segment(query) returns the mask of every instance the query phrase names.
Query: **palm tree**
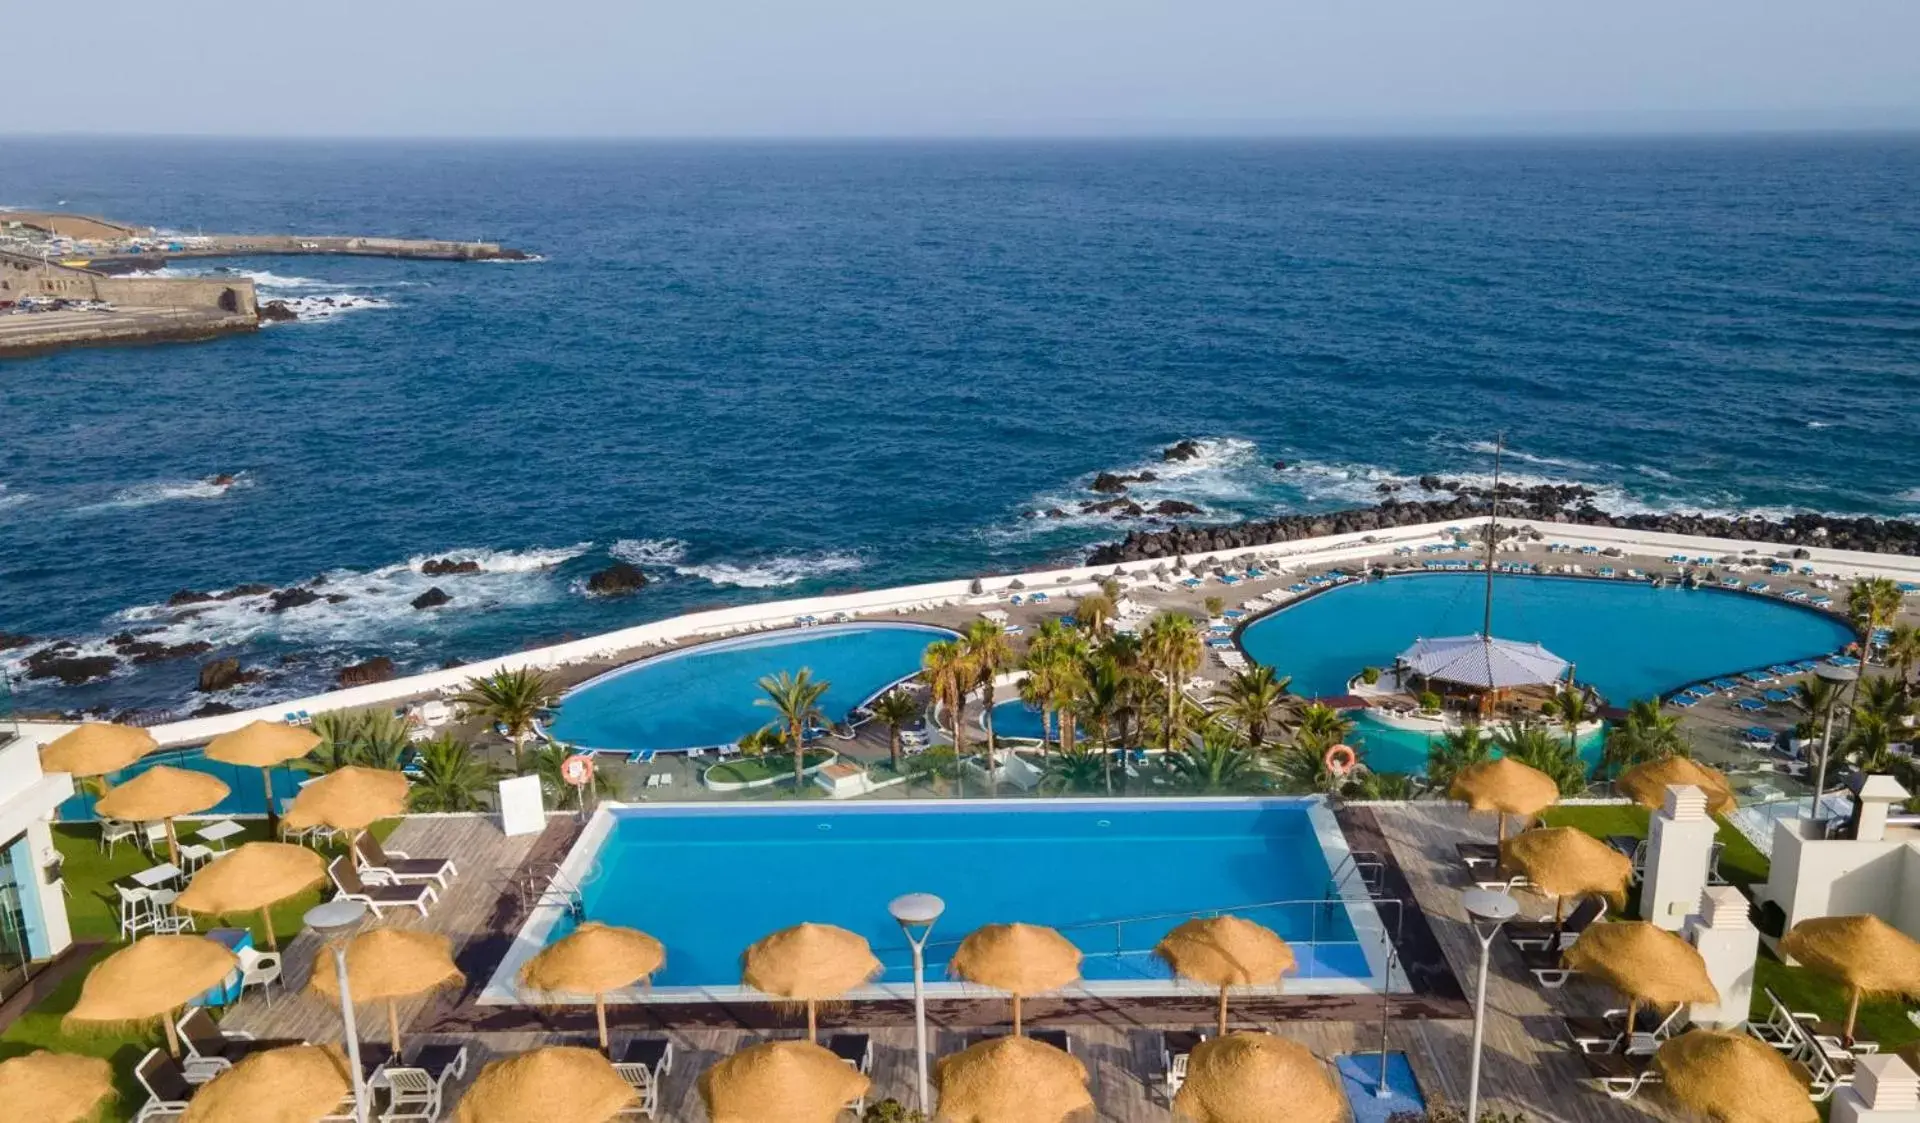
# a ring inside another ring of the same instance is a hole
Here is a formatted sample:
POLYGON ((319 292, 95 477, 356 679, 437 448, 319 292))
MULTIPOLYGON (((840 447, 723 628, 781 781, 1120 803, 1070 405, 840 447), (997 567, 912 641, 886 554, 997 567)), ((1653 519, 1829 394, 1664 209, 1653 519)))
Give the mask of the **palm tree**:
POLYGON ((1867 773, 1881 773, 1890 771, 1892 759, 1891 752, 1892 726, 1887 716, 1881 712, 1862 705, 1854 711, 1847 735, 1842 747, 1843 755, 1852 759, 1861 771, 1867 773))
POLYGON ((785 747, 785 738, 778 724, 769 724, 742 736, 736 744, 743 756, 749 758, 758 758, 783 751, 785 747))
POLYGON ((1014 658, 1011 645, 1004 629, 999 623, 979 618, 970 624, 960 641, 975 682, 982 693, 987 775, 990 795, 998 788, 994 771, 996 742, 993 720, 996 679, 1012 665, 1014 658))
POLYGON ((1564 743, 1553 737, 1545 726, 1536 722, 1510 721, 1497 728, 1493 740, 1503 756, 1530 766, 1546 774, 1554 780, 1563 796, 1577 795, 1585 791, 1589 783, 1587 769, 1570 743, 1564 743))
POLYGON ((1042 722, 1041 750, 1043 759, 1047 756, 1047 744, 1052 735, 1054 709, 1060 698, 1060 679, 1064 669, 1062 656, 1057 649, 1036 644, 1029 647, 1023 662, 1027 674, 1019 686, 1020 697, 1027 705, 1040 711, 1042 722))
POLYGON ((1088 635, 1097 639, 1109 634, 1117 610, 1115 600, 1103 592, 1087 595, 1077 603, 1073 615, 1078 627, 1088 635))
POLYGON ((1181 737, 1184 694, 1179 684, 1201 664, 1202 645, 1195 623, 1191 617, 1171 612, 1162 612, 1154 617, 1146 628, 1142 644, 1143 662, 1164 680, 1167 707, 1163 730, 1166 748, 1172 750, 1181 737))
POLYGON ((503 726, 512 743, 516 771, 521 771, 521 758, 525 742, 532 733, 539 714, 553 704, 554 692, 546 677, 528 668, 498 670, 494 674, 469 680, 466 689, 454 699, 488 721, 503 726))
POLYGON ((1831 680, 1816 675, 1807 678, 1793 696, 1793 705, 1806 715, 1806 740, 1813 741, 1821 739, 1823 726, 1832 721, 1839 698, 1840 688, 1831 680))
POLYGON ((1346 778, 1336 774, 1326 766, 1326 750, 1306 738, 1280 747, 1271 757, 1272 766, 1281 778, 1281 785, 1285 790, 1298 793, 1335 793, 1343 787, 1346 778))
POLYGON ((797 675, 785 671, 760 679, 758 685, 766 696, 755 700, 755 704, 773 709, 786 730, 790 749, 793 755, 795 791, 804 787, 804 752, 805 730, 825 720, 819 704, 829 688, 829 682, 813 680, 810 669, 802 668, 797 675))
POLYGON ((1911 698, 1913 691, 1912 675, 1915 667, 1920 664, 1920 627, 1912 625, 1894 625, 1885 652, 1886 663, 1894 672, 1903 694, 1911 698))
POLYGON ((1296 740, 1309 741, 1319 746, 1322 752, 1335 745, 1344 742, 1353 729, 1353 723, 1342 715, 1338 710, 1319 702, 1312 702, 1301 709, 1296 722, 1294 735, 1296 740))
POLYGON ((565 760, 574 754, 571 749, 548 740, 531 754, 532 773, 539 776, 543 790, 556 808, 563 807, 569 795, 573 794, 581 811, 586 809, 586 788, 591 787, 595 795, 603 797, 615 794, 616 787, 610 773, 595 769, 589 785, 577 787, 566 781, 563 768, 565 760))
POLYGON ((1569 750, 1577 756, 1578 750, 1577 740, 1579 727, 1591 718, 1587 693, 1570 685, 1557 693, 1551 701, 1552 714, 1566 732, 1569 750))
POLYGON ((1049 794, 1067 794, 1092 791, 1098 787, 1102 779, 1101 763, 1093 754, 1084 750, 1064 750, 1047 760, 1040 782, 1041 790, 1049 794))
POLYGON ((1079 685, 1081 689, 1075 704, 1075 710, 1092 721, 1096 730, 1107 794, 1112 795, 1112 729, 1128 688, 1125 672, 1111 655, 1103 650, 1090 656, 1086 661, 1079 685))
POLYGON ((1888 625, 1898 614, 1902 605, 1903 594, 1894 579, 1883 577, 1857 579, 1847 593, 1847 613, 1860 637, 1861 653, 1863 664, 1871 652, 1873 634, 1882 627, 1888 625))
POLYGON ((965 756, 965 702, 971 679, 971 670, 959 641, 939 641, 929 645, 923 653, 920 677, 928 685, 935 703, 947 705, 951 725, 955 757, 965 756))
POLYGON ((1890 723, 1897 722, 1908 714, 1908 701, 1899 681, 1893 677, 1875 676, 1863 680, 1859 685, 1856 698, 1856 712, 1863 711, 1877 715, 1890 723))
POLYGON ((917 719, 920 713, 920 706, 916 699, 903 688, 897 687, 887 691, 872 703, 870 709, 874 716, 889 727, 890 735, 889 749, 891 766, 895 772, 899 773, 903 728, 917 719))
POLYGON ((1088 671, 1088 648, 1080 636, 1074 635, 1058 651, 1061 662, 1055 673, 1056 699, 1056 713, 1062 751, 1071 752, 1076 750, 1079 712, 1078 701, 1085 691, 1088 671))
POLYGON ((1601 774, 1610 777, 1638 764, 1669 757, 1690 755, 1690 749, 1677 717, 1663 712, 1657 699, 1639 699, 1631 703, 1625 717, 1608 732, 1602 751, 1601 774))
POLYGON ((1359 775, 1354 785, 1354 798, 1365 800, 1400 801, 1413 799, 1414 789, 1411 778, 1405 773, 1368 771, 1359 775))
POLYGON ((1455 778, 1469 767, 1491 759, 1491 747, 1478 723, 1468 722, 1460 727, 1448 730, 1439 737, 1430 741, 1426 772, 1429 782, 1439 790, 1444 791, 1450 788, 1455 778))
POLYGON ((420 746, 417 768, 409 795, 409 809, 418 812, 468 812, 483 809, 481 795, 492 787, 498 777, 498 770, 474 752, 470 745, 450 734, 444 734, 420 746))
POLYGON ((1255 665, 1233 674, 1210 699, 1214 712, 1225 715, 1235 721, 1245 733, 1251 749, 1257 752, 1263 748, 1267 727, 1285 700, 1290 679, 1277 676, 1273 668, 1263 665, 1255 665))
POLYGON ((1188 743, 1177 749, 1170 749, 1165 756, 1165 766, 1173 775, 1176 784, 1188 790, 1203 794, 1242 791, 1252 786, 1258 759, 1241 746, 1237 738, 1231 732, 1214 728, 1206 731, 1198 744, 1188 743))
POLYGON ((314 718, 312 727, 322 740, 304 759, 292 763, 295 768, 312 773, 327 773, 349 765, 398 771, 403 756, 411 746, 410 727, 389 708, 326 711, 314 718))

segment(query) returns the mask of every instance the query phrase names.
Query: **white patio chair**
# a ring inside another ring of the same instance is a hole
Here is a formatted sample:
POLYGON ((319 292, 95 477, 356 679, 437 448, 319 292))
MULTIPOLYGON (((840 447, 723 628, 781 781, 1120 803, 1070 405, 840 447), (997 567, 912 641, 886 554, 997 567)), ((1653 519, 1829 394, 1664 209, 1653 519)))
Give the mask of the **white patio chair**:
POLYGON ((388 1089, 388 1107, 378 1115, 382 1123, 398 1123, 402 1121, 415 1121, 419 1123, 438 1123, 442 1105, 442 1087, 428 1072, 420 1068, 390 1066, 383 1070, 382 1081, 388 1089))
POLYGON ((271 985, 275 982, 280 982, 284 989, 282 978, 282 961, 280 952, 261 952, 248 948, 242 950, 239 955, 242 974, 241 987, 242 995, 249 986, 260 986, 264 1003, 271 1007, 271 985))
POLYGON ((98 845, 111 857, 115 846, 122 841, 130 841, 136 839, 138 831, 133 823, 112 819, 101 819, 100 824, 101 832, 98 845))

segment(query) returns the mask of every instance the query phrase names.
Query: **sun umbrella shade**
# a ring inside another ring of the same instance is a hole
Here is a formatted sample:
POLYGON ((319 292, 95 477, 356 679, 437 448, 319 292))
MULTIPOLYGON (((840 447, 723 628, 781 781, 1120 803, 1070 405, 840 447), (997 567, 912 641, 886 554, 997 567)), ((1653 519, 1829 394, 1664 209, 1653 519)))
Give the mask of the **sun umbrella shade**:
POLYGON ((527 961, 521 969, 521 982, 528 987, 543 992, 585 995, 597 995, 627 987, 657 972, 665 963, 665 949, 658 939, 639 931, 589 921, 527 961))
POLYGON ((1624 907, 1627 888, 1632 876, 1632 861, 1626 856, 1576 827, 1536 828, 1506 840, 1501 854, 1506 868, 1525 875, 1536 888, 1547 895, 1563 899, 1598 894, 1606 896, 1616 908, 1624 907))
POLYGON ((1529 644, 1477 635, 1418 640, 1398 657, 1400 662, 1421 677, 1483 689, 1490 689, 1552 684, 1567 673, 1567 662, 1538 644, 1529 644))
POLYGON ((967 935, 951 958, 948 969, 963 979, 1023 997, 1035 995, 1062 988, 1080 979, 1081 951, 1053 928, 1017 923, 984 926, 967 935))
POLYGON ((1747 1034, 1696 1029, 1666 1041, 1659 1049, 1654 1061, 1668 1093, 1686 1107, 1720 1123, 1812 1123, 1820 1117, 1809 1098, 1807 1081, 1777 1050, 1747 1034))
POLYGON ((1656 809, 1664 806, 1667 787, 1674 785, 1692 785, 1701 788, 1707 799, 1709 812, 1716 815, 1726 814, 1735 809, 1736 801, 1728 780, 1722 772, 1680 756, 1671 756, 1660 760, 1647 762, 1628 769, 1615 780, 1617 790, 1644 806, 1656 809))
POLYGON ((408 781, 402 773, 392 771, 350 766, 334 771, 308 784, 295 796, 284 818, 285 824, 296 829, 323 826, 345 831, 362 830, 381 819, 399 816, 406 811, 408 781))
POLYGON ((1518 761, 1503 757, 1470 766, 1459 773, 1450 788, 1450 798, 1466 802, 1472 810, 1527 816, 1534 815, 1557 802, 1559 794, 1556 782, 1544 773, 1518 761))
POLYGON ((775 1041, 752 1046, 719 1061, 701 1075, 697 1084, 712 1123, 833 1123, 840 1118, 843 1109, 866 1094, 871 1080, 829 1050, 806 1041, 775 1041))
POLYGON ((206 914, 229 914, 266 908, 325 881, 325 859, 307 847, 273 842, 249 842, 201 868, 174 902, 177 909, 206 914))
POLYGON ((1172 930, 1158 945, 1155 953, 1182 977, 1213 987, 1272 984, 1297 966, 1295 955, 1285 941, 1265 927, 1235 915, 1190 919, 1172 930))
POLYGON ((163 765, 156 765, 104 795, 96 802, 96 812, 101 816, 132 821, 150 821, 168 819, 207 810, 225 798, 230 792, 228 785, 210 774, 163 765))
POLYGON ((1289 1123, 1337 1123, 1346 1117, 1345 1099, 1324 1066, 1307 1048, 1293 1041, 1263 1033, 1234 1033, 1202 1043, 1190 1055, 1186 1078, 1173 1104, 1179 1114, 1198 1123, 1267 1123, 1272 1120, 1285 1120, 1289 1123))
POLYGON ((1920 943, 1874 915, 1820 917, 1801 921, 1785 936, 1781 950, 1807 966, 1846 985, 1871 994, 1920 996, 1920 943))
POLYGON ((337 1046, 298 1045, 263 1051, 246 1057, 196 1090, 184 1116, 184 1123, 313 1123, 334 1113, 352 1091, 346 1061, 337 1046))
POLYGON ((1718 1001, 1719 996, 1699 951, 1678 936, 1643 920, 1591 924, 1565 953, 1566 965, 1603 980, 1628 997, 1664 1008, 1683 1003, 1718 1001))
POLYGON ((45 745, 40 751, 42 770, 50 772, 66 772, 78 777, 98 776, 123 769, 157 747, 157 743, 149 732, 140 728, 104 723, 86 723, 45 745))
MULTIPOLYGON (((366 930, 348 940, 346 952, 349 987, 356 1003, 416 996, 441 986, 462 984, 466 978, 453 961, 451 938, 438 933, 380 927, 366 930)), ((320 994, 337 999, 339 991, 336 971, 319 969, 313 973, 308 986, 320 994)))
POLYGON ((296 727, 280 722, 256 720, 242 728, 216 737, 206 746, 205 755, 211 760, 257 768, 272 767, 307 755, 321 740, 320 735, 309 728, 296 727))
POLYGON ((0 1061, 0 1101, 8 1118, 26 1123, 78 1123, 93 1118, 101 1103, 115 1094, 111 1065, 106 1059, 40 1051, 0 1061))
POLYGON ((833 999, 874 978, 883 968, 865 939, 854 932, 828 925, 804 923, 765 937, 747 949, 743 962, 744 984, 771 995, 801 1001, 833 999))
POLYGON ((82 985, 80 997, 66 1018, 82 1022, 130 1022, 165 1015, 224 980, 238 965, 237 957, 221 944, 199 935, 149 935, 101 960, 89 973, 82 985))
POLYGON ((484 1068, 459 1103, 454 1116, 457 1123, 604 1123, 637 1099, 637 1093, 620 1077, 606 1057, 591 1049, 556 1045, 494 1062, 484 1068))
POLYGON ((1078 1059, 1045 1043, 1018 1036, 993 1038, 941 1059, 936 1069, 940 1123, 1057 1123, 1080 1111, 1091 1109, 1094 1104, 1087 1088, 1088 1071, 1078 1059))

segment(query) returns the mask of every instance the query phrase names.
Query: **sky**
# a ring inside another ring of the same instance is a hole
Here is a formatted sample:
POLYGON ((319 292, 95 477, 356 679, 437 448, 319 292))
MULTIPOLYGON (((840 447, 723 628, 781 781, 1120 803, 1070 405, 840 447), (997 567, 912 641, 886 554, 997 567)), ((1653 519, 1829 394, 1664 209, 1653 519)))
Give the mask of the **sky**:
POLYGON ((1667 132, 1920 127, 1920 0, 916 0, 330 0, 324 4, 234 4, 229 0, 100 0, 85 6, 21 2, 9 14, 1 132, 317 136, 793 137, 1667 132), (108 23, 112 35, 94 39, 75 23, 108 23))

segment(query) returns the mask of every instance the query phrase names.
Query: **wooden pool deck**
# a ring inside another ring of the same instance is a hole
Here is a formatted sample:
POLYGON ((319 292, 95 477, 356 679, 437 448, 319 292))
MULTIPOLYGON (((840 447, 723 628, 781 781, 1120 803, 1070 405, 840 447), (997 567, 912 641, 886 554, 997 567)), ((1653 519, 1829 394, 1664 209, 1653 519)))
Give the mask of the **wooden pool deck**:
MULTIPOLYGON (((555 817, 544 834, 508 838, 482 816, 410 817, 386 845, 421 856, 454 856, 462 872, 429 917, 394 912, 385 923, 448 933, 468 978, 465 986, 398 1006, 407 1041, 464 1042, 474 1052, 469 1079, 487 1059, 562 1040, 591 1044, 593 1030, 590 1010, 476 1006, 473 1001, 525 913, 512 876, 562 856, 578 828, 571 820, 555 817)), ((1471 992, 1479 951, 1459 901, 1466 880, 1455 869, 1453 845, 1489 837, 1493 824, 1452 805, 1392 805, 1366 811, 1349 833, 1378 833, 1423 912, 1442 961, 1430 964, 1423 994, 1395 999, 1387 1047, 1406 1053, 1430 1103, 1465 1101, 1471 1028, 1470 1010, 1451 984, 1471 992)), ((1537 991, 1508 948, 1496 944, 1489 987, 1482 1103, 1524 1111, 1531 1120, 1576 1123, 1680 1119, 1651 1091, 1623 1103, 1577 1083, 1585 1072, 1563 1040, 1557 1018, 1568 1013, 1594 1013, 1613 1003, 1604 991, 1577 980, 1559 993, 1537 991)), ((1211 1002, 1181 999, 1142 1001, 1030 1002, 1030 1021, 1067 1030, 1088 1069, 1099 1120, 1160 1122, 1173 1118, 1160 1088, 1160 1032, 1209 1026, 1211 1002)), ((716 1059, 760 1040, 800 1035, 800 1024, 756 1003, 670 1007, 619 1006, 609 1012, 615 1041, 636 1032, 668 1037, 675 1043, 676 1062, 662 1089, 659 1119, 690 1123, 706 1119, 694 1082, 716 1059)), ((1263 1028, 1304 1043, 1322 1057, 1379 1050, 1379 1000, 1302 997, 1235 1002, 1234 1021, 1240 1028, 1263 1028)), ((305 933, 285 947, 286 994, 276 991, 270 1007, 254 992, 227 1015, 226 1026, 255 1033, 335 1042, 341 1037, 337 1007, 303 990, 320 941, 305 933)), ((823 1033, 842 1026, 871 1034, 874 1043, 873 1098, 915 1099, 912 1015, 904 1003, 846 1007, 823 1019, 823 1033)), ((929 1010, 935 1055, 951 1052, 984 1027, 1005 1026, 1004 1000, 935 1002, 929 1010)), ((387 1039, 384 1008, 364 1006, 359 1017, 363 1041, 387 1039)), ((1537 915, 1551 906, 1523 900, 1537 915)))

